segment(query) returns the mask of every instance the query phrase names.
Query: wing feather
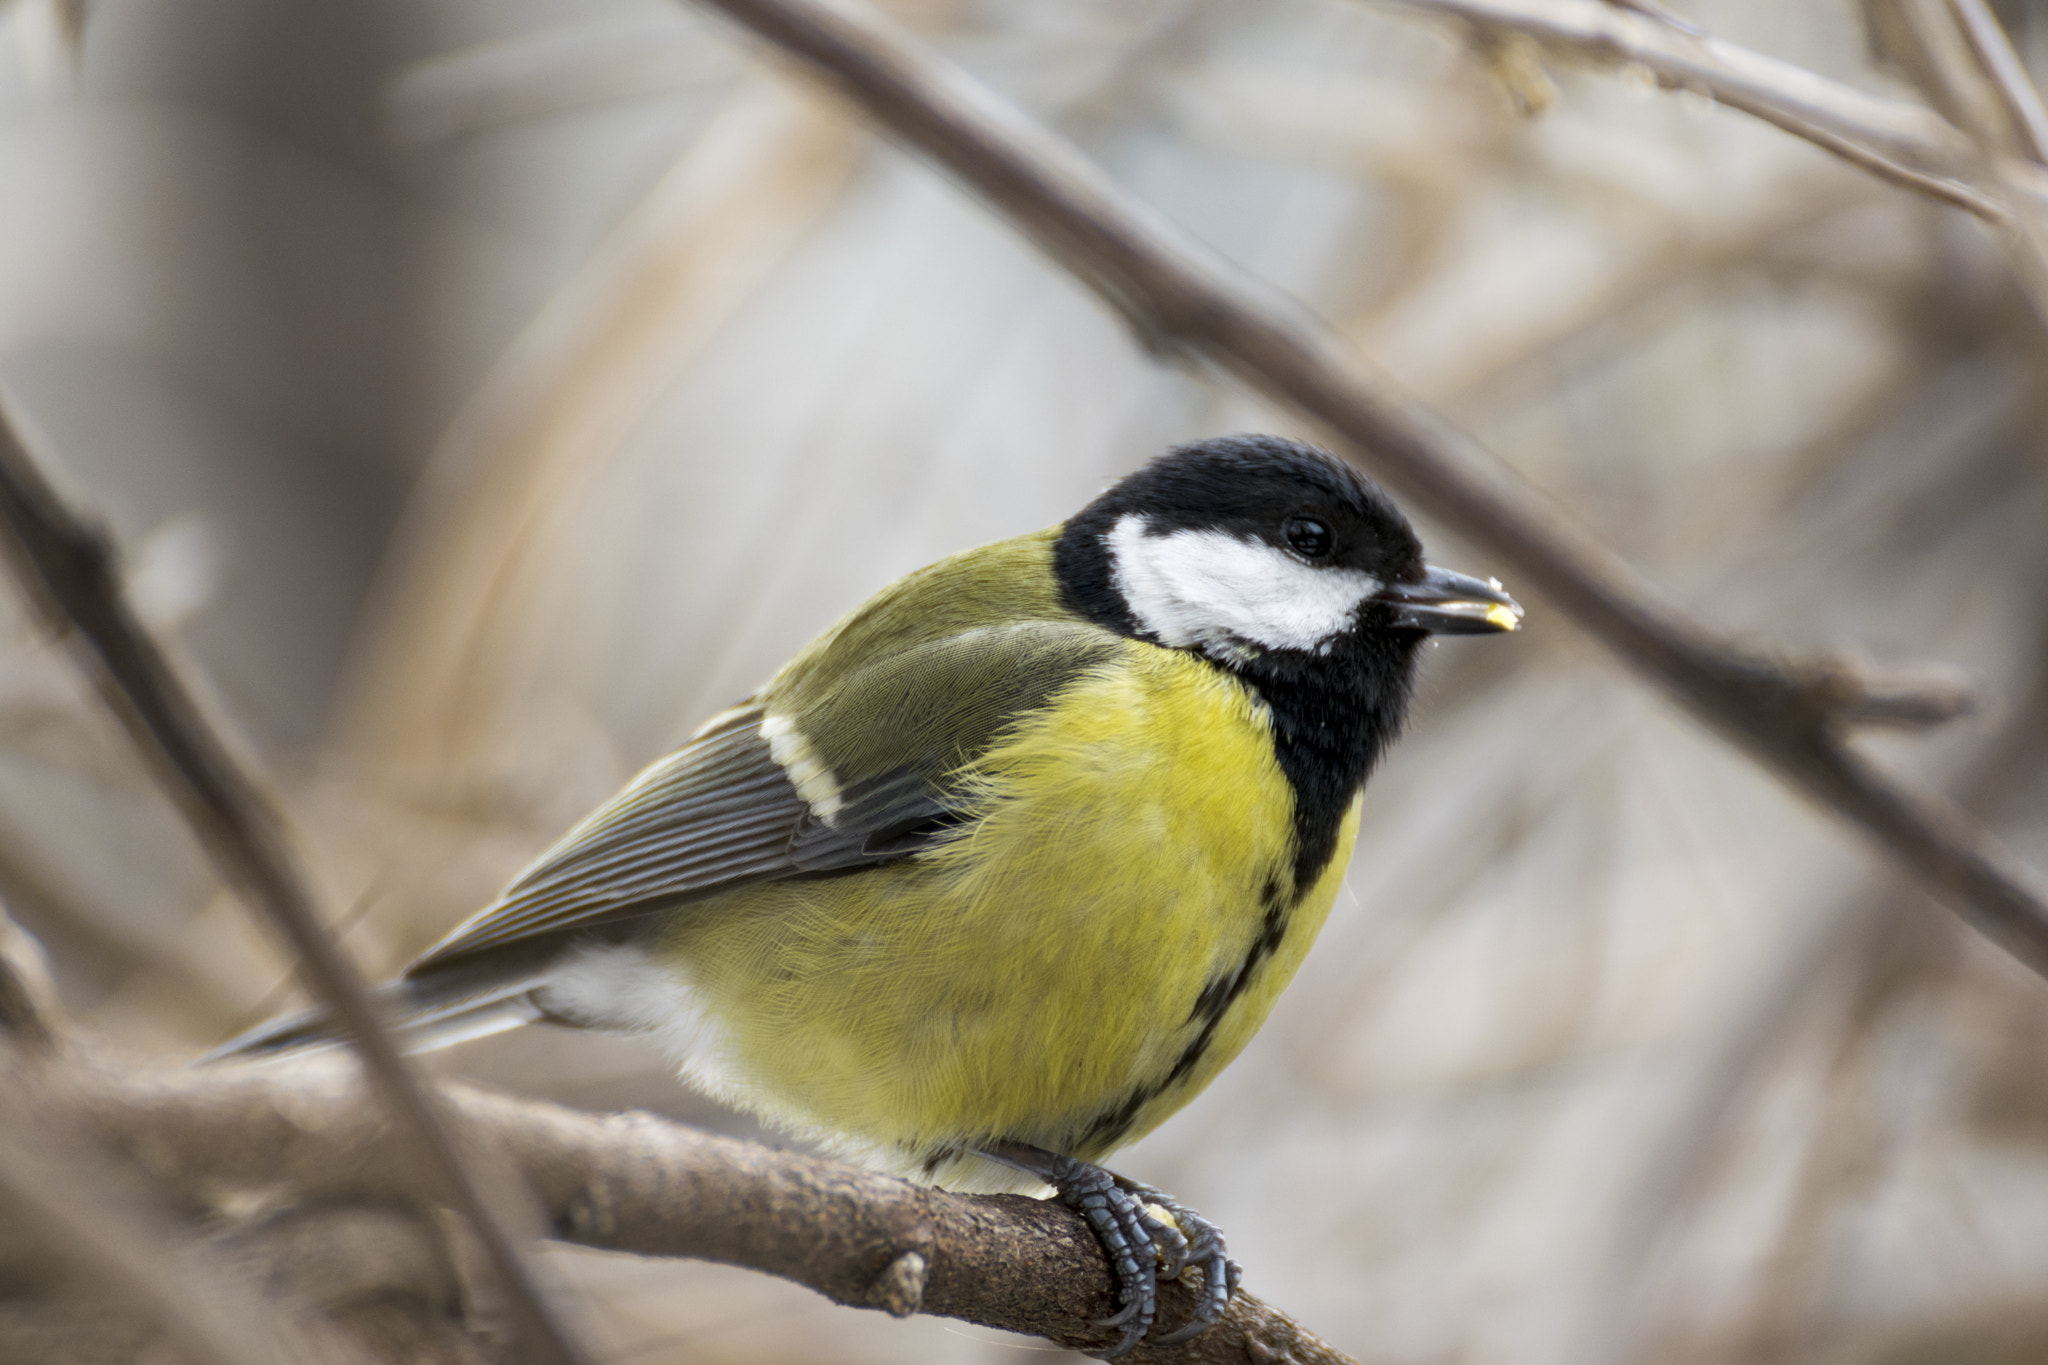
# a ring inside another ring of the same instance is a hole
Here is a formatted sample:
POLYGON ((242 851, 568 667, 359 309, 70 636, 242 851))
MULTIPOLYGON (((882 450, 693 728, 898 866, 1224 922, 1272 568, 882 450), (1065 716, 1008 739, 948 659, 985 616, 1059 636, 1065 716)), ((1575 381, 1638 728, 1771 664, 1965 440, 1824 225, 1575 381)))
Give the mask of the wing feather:
POLYGON ((952 777, 1025 714, 1121 645, 1094 627, 1037 621, 1028 629, 973 630, 896 653, 855 674, 834 695, 818 698, 805 717, 820 733, 855 737, 858 748, 830 755, 838 800, 828 820, 811 808, 763 735, 766 706, 757 699, 717 718, 679 751, 646 770, 612 801, 575 827, 516 879, 494 903, 434 947, 408 970, 408 978, 519 943, 605 926, 762 880, 837 872, 911 856, 971 815, 952 777))
POLYGON ((412 966, 408 976, 512 943, 598 925, 788 872, 790 838, 811 812, 760 734, 758 706, 733 711, 672 755, 647 770, 630 788, 569 832, 512 883, 492 906, 461 926, 412 966))

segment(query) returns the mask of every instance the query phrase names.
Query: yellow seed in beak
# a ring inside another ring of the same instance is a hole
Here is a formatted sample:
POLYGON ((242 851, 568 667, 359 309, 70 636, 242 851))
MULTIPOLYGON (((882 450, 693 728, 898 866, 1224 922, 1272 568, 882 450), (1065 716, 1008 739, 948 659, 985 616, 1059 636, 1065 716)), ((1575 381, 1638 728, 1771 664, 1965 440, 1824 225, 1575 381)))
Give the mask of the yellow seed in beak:
POLYGON ((1486 621, 1503 631, 1514 631, 1519 629, 1522 617, 1520 612, 1504 604, 1496 604, 1489 607, 1485 617, 1486 621))

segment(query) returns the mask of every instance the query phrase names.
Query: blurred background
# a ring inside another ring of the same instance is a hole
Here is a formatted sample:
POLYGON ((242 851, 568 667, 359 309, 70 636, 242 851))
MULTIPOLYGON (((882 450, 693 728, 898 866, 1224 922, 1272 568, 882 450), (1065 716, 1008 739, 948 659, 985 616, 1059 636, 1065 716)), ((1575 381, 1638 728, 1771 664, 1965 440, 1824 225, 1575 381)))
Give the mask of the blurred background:
MULTIPOLYGON (((1313 435, 1229 385, 1149 358, 1100 306, 972 202, 714 20, 664 0, 15 0, 0 6, 0 375, 52 464, 120 537, 137 599, 285 795, 326 906, 366 971, 388 974, 480 904, 552 836, 876 587, 945 553, 1052 523, 1171 442, 1242 429, 1313 435)), ((1432 648, 1412 731, 1375 780, 1351 880, 1320 946, 1254 1046, 1200 1100, 1116 1163, 1216 1218, 1259 1293, 1368 1365, 1756 1362, 2006 1365, 2048 1358, 2048 988, 1905 887, 1847 833, 1670 709, 1534 596, 1524 634, 1432 648)), ((1439 19, 1368 0, 897 0, 892 11, 1189 230, 1332 320, 1382 367, 1478 434, 1699 616, 1749 643, 1958 664, 1982 684, 1980 713, 1929 734, 1866 739, 1884 762, 1958 794, 2036 868, 2048 867, 2048 347, 1991 232, 1749 119, 1642 77, 1502 60, 1439 19)), ((90 1029, 172 1066, 293 1000, 288 959, 220 889, 110 722, 10 592, 0 596, 0 899, 47 948, 67 1003, 90 1029)), ((1048 1346, 925 1317, 901 1324, 741 1270, 552 1250, 585 1334, 606 1361, 992 1362, 1048 1346)), ((591 1109, 639 1106, 738 1133, 752 1125, 686 1093, 635 1043, 531 1029, 438 1055, 438 1070, 591 1109)), ((1694 0, 1684 12, 1716 33, 1876 93, 1912 97, 1874 61, 1851 0, 1694 0)), ((2048 76, 2048 5, 1998 8, 2036 77, 2048 76)), ((1501 566, 1425 522, 1432 559, 1485 576, 1501 566)))

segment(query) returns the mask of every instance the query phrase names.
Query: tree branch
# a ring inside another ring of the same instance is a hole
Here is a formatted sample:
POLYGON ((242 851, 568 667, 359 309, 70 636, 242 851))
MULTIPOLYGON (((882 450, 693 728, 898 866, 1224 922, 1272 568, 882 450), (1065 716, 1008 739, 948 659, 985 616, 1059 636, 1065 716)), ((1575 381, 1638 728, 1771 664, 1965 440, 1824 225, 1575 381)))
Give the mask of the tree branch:
POLYGON ((955 175, 1061 266, 1098 292, 1151 347, 1207 359, 1254 390, 1329 430, 1337 447, 1413 503, 1504 559, 1522 579, 1688 709, 1802 793, 1848 820, 1876 848, 2037 971, 2048 974, 2048 908, 2028 874, 1952 803, 1891 781, 1844 745, 1837 689, 1708 635, 1485 448, 1367 366, 1328 327, 1201 247, 1155 212, 1130 198, 1078 152, 872 11, 823 0, 699 0, 733 18, 832 83, 897 137, 955 175))
MULTIPOLYGON (((824 1159, 704 1133, 643 1114, 597 1116, 451 1085, 439 1095, 473 1140, 490 1147, 529 1183, 555 1236, 581 1245, 642 1255, 704 1259, 753 1268, 803 1284, 839 1303, 905 1315, 921 1311, 1043 1337, 1080 1349, 1104 1347, 1116 1333, 1087 1326, 1110 1311, 1111 1276, 1098 1243, 1079 1217, 1055 1203, 1025 1197, 956 1195, 824 1159)), ((433 1197, 346 1070, 316 1063, 293 1066, 226 1066, 168 1074, 133 1074, 79 1064, 52 1101, 64 1113, 174 1189, 204 1193, 285 1186, 296 1203, 433 1197)), ((1137 1365, 1241 1365, 1245 1360, 1345 1365, 1347 1359, 1254 1296, 1240 1292, 1218 1325, 1179 1347, 1142 1344, 1125 1358, 1137 1365)), ((1193 1290, 1164 1284, 1163 1322, 1189 1311, 1193 1290)))
POLYGON ((1638 65, 1669 87, 1697 90, 1807 141, 1884 180, 1961 209, 1994 224, 2007 225, 2011 216, 2001 202, 1973 186, 1979 163, 1967 138, 1938 114, 1916 105, 1874 96, 1747 48, 1592 0, 1392 0, 1403 6, 1451 16, 1486 29, 1522 33, 1552 50, 1603 63, 1638 65))
POLYGON ((29 598, 53 634, 73 637, 97 688, 226 880, 286 935, 314 994, 337 1012, 387 1106, 416 1138, 446 1189, 448 1201, 472 1223, 519 1319, 520 1336, 532 1359, 569 1365, 581 1358, 547 1307, 495 1209, 489 1205, 429 1098, 380 1021, 361 980, 325 928, 288 852, 281 813, 215 733, 163 652, 126 603, 107 538, 74 515, 40 473, 28 452, 11 404, 0 394, 0 546, 29 598))
POLYGON ((139 1307, 170 1339, 200 1359, 224 1365, 257 1365, 282 1359, 320 1361, 324 1365, 366 1365, 365 1359, 333 1334, 309 1331, 274 1310, 228 1265, 160 1214, 131 1167, 116 1166, 60 1107, 50 1103, 52 1078, 66 1073, 32 1051, 15 1054, 0 1046, 0 1210, 4 1210, 6 1269, 20 1276, 26 1251, 31 1286, 51 1259, 91 1273, 100 1286, 114 1289, 121 1304, 139 1307))

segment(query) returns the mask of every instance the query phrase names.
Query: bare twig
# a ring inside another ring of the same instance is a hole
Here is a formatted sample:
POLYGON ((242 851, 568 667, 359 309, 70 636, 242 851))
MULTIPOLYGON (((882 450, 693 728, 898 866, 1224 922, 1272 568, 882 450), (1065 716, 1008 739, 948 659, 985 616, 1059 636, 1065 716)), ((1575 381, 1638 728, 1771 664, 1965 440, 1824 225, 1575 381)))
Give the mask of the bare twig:
POLYGON ((1902 73, 1975 144, 1982 188, 2004 210, 2009 231, 2003 235, 2021 288, 2039 318, 2048 323, 2048 196, 2040 148, 2048 137, 2048 114, 1995 19, 1982 4, 1966 0, 1864 0, 1875 48, 1902 73))
POLYGON ((872 12, 815 0, 704 0, 826 76, 900 138, 930 156, 985 199, 1062 266, 1095 289, 1152 345, 1208 359, 1259 392, 1330 430, 1339 448, 1430 513, 1507 560, 1526 581, 1630 664, 1796 789, 1850 822, 1879 850, 2036 970, 2048 975, 2048 908, 2025 870, 1949 801, 1910 790, 1881 774, 1839 740, 1829 689, 1708 635, 1481 445, 1370 369, 1324 326, 1223 262, 1118 188, 1080 154, 872 12))
POLYGON ((1835 724, 1912 730, 1933 727, 1978 711, 1981 701, 1975 681, 1957 668, 1935 665, 1889 669, 1854 654, 1845 653, 1822 659, 1803 668, 1806 683, 1824 696, 1825 709, 1835 724))
POLYGON ((465 1165, 455 1141, 381 1022, 361 981, 323 926, 287 849, 281 814, 216 736, 162 651, 128 608, 108 542, 76 517, 45 481, 26 450, 13 410, 0 400, 0 541, 21 584, 53 633, 76 637, 97 687, 181 810, 225 879, 279 928, 293 946, 313 992, 336 1010, 385 1101, 418 1140, 456 1208, 471 1221, 518 1317, 521 1337, 532 1359, 570 1363, 579 1357, 546 1306, 510 1237, 465 1165))
MULTIPOLYGON (((583 1245, 652 1256, 684 1256, 746 1266, 799 1282, 838 1302, 897 1314, 931 1313, 1051 1338, 1068 1346, 1101 1348, 1114 1334, 1087 1325, 1108 1312, 1111 1281, 1099 1246, 1078 1217, 1055 1203, 1018 1196, 960 1196, 815 1157, 708 1134, 642 1114, 596 1116, 450 1085, 441 1096, 475 1138, 503 1154, 533 1188, 557 1237, 583 1245)), ((155 1177, 180 1187, 257 1189, 283 1184, 300 1199, 413 1198, 426 1194, 344 1072, 317 1066, 224 1067, 162 1075, 132 1075, 80 1066, 60 1106, 109 1144, 134 1151, 155 1177)), ((1251 1294, 1239 1293, 1220 1324, 1179 1347, 1140 1346, 1125 1360, 1193 1365, 1291 1360, 1301 1365, 1345 1365, 1343 1357, 1251 1294)), ((1186 1312, 1194 1296, 1189 1286, 1165 1285, 1164 1320, 1186 1312)))
POLYGON ((1885 180, 1999 224, 2009 221, 2006 207, 1974 186, 1978 163, 1966 137, 1927 108, 1874 96, 1749 49, 1592 0, 1393 0, 1405 6, 1451 16, 1486 29, 1521 33, 1552 49, 1601 62, 1638 65, 1669 87, 1697 90, 1805 140, 1885 180))
POLYGON ((1603 0, 1614 8, 1627 10, 1650 17, 1662 24, 1695 36, 1703 35, 1703 30, 1652 0, 1603 0))
POLYGON ((4 908, 0 906, 0 1039, 25 1054, 47 1053, 55 1049, 60 1036, 56 1000, 39 944, 15 924, 4 908))
POLYGON ((2002 28, 1984 0, 1947 0, 1948 7, 1971 53, 1995 93, 2010 123, 2010 132, 2019 153, 2038 164, 2048 164, 2048 111, 2002 28))

